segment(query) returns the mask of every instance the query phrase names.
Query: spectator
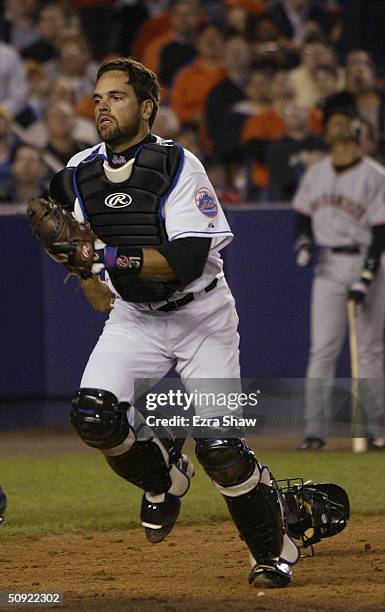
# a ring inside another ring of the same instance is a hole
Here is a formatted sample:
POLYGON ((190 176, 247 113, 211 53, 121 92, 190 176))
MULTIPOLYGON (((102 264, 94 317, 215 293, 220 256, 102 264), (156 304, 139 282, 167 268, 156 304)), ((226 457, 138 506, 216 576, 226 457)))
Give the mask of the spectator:
POLYGON ((143 61, 145 65, 159 74, 160 82, 164 87, 169 88, 177 71, 181 68, 192 62, 197 54, 195 44, 198 27, 201 15, 198 2, 194 0, 181 0, 172 7, 170 17, 171 27, 170 31, 163 34, 153 40, 148 47, 144 55, 143 61))
MULTIPOLYGON (((148 9, 148 3, 144 3, 140 0, 132 0, 129 2, 120 2, 115 4, 112 18, 111 29, 108 42, 108 52, 123 57, 133 54, 132 45, 139 32, 142 32, 142 26, 146 24, 148 30, 148 22, 152 21, 148 9)), ((156 5, 163 9, 167 6, 165 2, 151 3, 156 5)), ((157 34, 161 34, 164 29, 168 29, 168 22, 166 28, 162 28, 157 34)), ((146 47, 151 39, 146 39, 146 47)), ((135 56, 137 60, 142 57, 135 56)))
POLYGON ((255 65, 261 68, 274 70, 295 67, 298 63, 298 55, 290 49, 277 24, 269 15, 265 14, 260 17, 256 20, 250 20, 248 31, 248 37, 252 43, 254 52, 253 59, 255 65))
POLYGON ((175 80, 171 93, 171 101, 173 109, 182 125, 198 128, 203 118, 207 99, 210 92, 224 77, 226 72, 223 63, 223 36, 220 30, 214 25, 208 25, 200 31, 197 41, 198 56, 191 64, 180 71, 175 80))
POLYGON ((59 4, 47 4, 40 12, 38 23, 39 38, 30 45, 23 48, 21 52, 22 59, 31 59, 41 63, 45 63, 58 57, 58 42, 62 32, 66 25, 66 18, 63 10, 59 4))
POLYGON ((385 77, 385 48, 384 33, 385 11, 385 3, 377 0, 355 0, 341 2, 342 16, 341 14, 342 31, 341 36, 338 42, 338 49, 343 59, 351 50, 359 48, 365 49, 373 60, 375 64, 377 72, 383 80, 385 77))
POLYGON ((18 143, 18 139, 11 130, 11 117, 8 111, 4 108, 0 107, 0 198, 3 202, 11 187, 12 181, 11 161, 13 153, 18 143))
POLYGON ((328 117, 332 114, 335 108, 342 108, 349 109, 368 121, 372 124, 375 131, 379 136, 379 150, 381 155, 385 155, 385 93, 378 87, 376 79, 375 69, 372 63, 367 61, 366 56, 355 52, 352 56, 347 58, 348 62, 346 66, 346 88, 343 90, 328 97, 325 102, 324 111, 324 118, 326 122, 328 117))
POLYGON ((7 5, 6 18, 3 23, 1 29, 1 38, 4 42, 8 43, 15 49, 19 51, 31 45, 37 41, 40 35, 37 25, 37 18, 40 6, 39 0, 8 0, 7 5))
POLYGON ((44 152, 44 160, 49 170, 49 174, 52 175, 64 168, 71 157, 88 146, 88 143, 80 142, 76 140, 74 135, 75 125, 75 117, 74 108, 67 103, 61 102, 54 102, 47 107, 45 115, 45 122, 48 134, 48 140, 44 152))
POLYGON ((218 124, 214 148, 216 159, 223 165, 225 172, 225 190, 232 192, 237 189, 236 185, 242 184, 243 178, 243 170, 244 150, 242 142, 242 133, 245 125, 250 118, 257 117, 262 114, 271 110, 271 99, 269 96, 269 82, 263 70, 257 68, 250 73, 245 86, 245 90, 246 98, 231 106, 223 115, 221 123, 218 124))
POLYGON ((339 88, 339 81, 337 68, 330 65, 319 65, 314 72, 314 78, 319 96, 316 105, 319 109, 323 111, 325 106, 326 100, 328 97, 338 92, 339 88))
POLYGON ((296 93, 292 84, 289 71, 280 69, 274 74, 271 80, 270 89, 272 104, 274 108, 279 115, 282 115, 284 108, 288 102, 294 100, 296 96, 296 93))
POLYGON ((59 43, 59 57, 55 60, 50 61, 46 65, 47 76, 53 81, 59 77, 64 77, 69 81, 75 92, 76 100, 80 100, 83 97, 93 93, 94 81, 96 74, 96 64, 92 61, 90 50, 86 41, 78 30, 71 29, 65 31, 61 37, 59 43))
POLYGON ((22 62, 18 54, 10 45, 0 42, 0 105, 6 108, 13 118, 27 106, 27 86, 25 70, 22 62))
POLYGON ((269 198, 276 201, 290 201, 296 191, 300 179, 307 168, 325 154, 327 147, 321 137, 310 132, 309 125, 309 110, 292 100, 284 106, 282 114, 286 133, 268 146, 266 157, 270 183, 269 190, 269 198))
POLYGON ((199 4, 191 0, 188 2, 184 1, 177 3, 171 13, 172 38, 170 42, 163 47, 160 53, 159 72, 160 82, 167 88, 171 88, 175 76, 179 70, 193 61, 199 51, 196 47, 196 42, 198 34, 198 28, 202 15, 199 10, 199 4))
POLYGON ((260 0, 225 0, 226 12, 226 28, 232 33, 237 34, 243 37, 247 36, 248 29, 250 20, 256 19, 254 17, 265 13, 266 8, 264 2, 260 0))
POLYGON ((330 29, 330 22, 328 12, 317 3, 312 0, 279 0, 275 6, 269 10, 268 14, 276 23, 283 35, 292 42, 295 47, 300 48, 304 43, 308 33, 320 29, 327 35, 330 29))
POLYGON ((28 144, 20 144, 15 151, 11 167, 12 181, 8 190, 1 194, 0 201, 4 203, 27 204, 32 198, 41 197, 47 197, 48 193, 44 181, 46 170, 41 153, 36 147, 28 144))
POLYGON ((301 63, 298 67, 291 70, 291 80, 296 93, 297 100, 302 104, 308 107, 312 107, 316 105, 320 96, 314 76, 316 69, 321 65, 329 65, 336 66, 335 57, 332 48, 320 42, 311 42, 304 45, 301 54, 301 63))
POLYGON ((28 92, 28 104, 25 110, 18 115, 18 122, 22 127, 24 129, 41 117, 43 114, 47 104, 47 99, 49 92, 50 84, 46 74, 42 65, 35 60, 27 60, 25 64, 28 92))
MULTIPOLYGON (((131 54, 136 60, 142 61, 147 48, 151 45, 152 41, 164 34, 167 33, 167 40, 170 40, 170 28, 171 30, 170 15, 171 11, 168 8, 168 2, 158 2, 156 0, 153 2, 147 2, 145 6, 155 7, 161 11, 152 11, 151 15, 143 22, 142 26, 137 33, 131 45, 131 54)), ((158 53, 159 49, 155 52, 158 53)))
MULTIPOLYGON (((60 77, 51 84, 47 93, 45 108, 49 105, 56 103, 63 103, 72 108, 75 104, 75 92, 69 81, 66 77, 60 77)), ((44 113, 43 116, 30 125, 21 132, 20 136, 24 141, 35 145, 42 149, 47 145, 48 139, 48 133, 44 113)), ((85 117, 80 116, 76 113, 74 117, 74 124, 73 138, 77 141, 88 143, 90 145, 94 145, 98 140, 94 122, 85 117)), ((91 110, 91 117, 94 117, 94 104, 90 98, 91 110)), ((78 105, 75 108, 76 111, 78 105)))
POLYGON ((246 98, 245 89, 246 82, 250 71, 251 49, 247 41, 242 37, 236 34, 229 37, 225 44, 224 55, 224 62, 227 72, 225 78, 218 83, 210 92, 207 99, 206 112, 206 126, 209 137, 212 139, 214 152, 216 148, 216 142, 218 138, 218 132, 223 129, 223 117, 234 104, 246 98))
POLYGON ((152 132, 158 136, 164 139, 173 139, 175 140, 180 130, 180 125, 177 117, 174 111, 170 108, 166 106, 160 106, 158 109, 153 126, 152 127, 152 132))

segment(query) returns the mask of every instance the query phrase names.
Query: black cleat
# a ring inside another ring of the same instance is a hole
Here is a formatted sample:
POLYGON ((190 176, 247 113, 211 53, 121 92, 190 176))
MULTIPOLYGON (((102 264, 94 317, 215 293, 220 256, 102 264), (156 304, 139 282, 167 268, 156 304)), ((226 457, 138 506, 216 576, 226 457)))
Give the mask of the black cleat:
POLYGON ((292 566, 281 560, 273 561, 262 564, 256 564, 249 575, 249 584, 252 584, 257 587, 274 588, 280 588, 288 586, 291 582, 292 578, 292 566))
POLYGON ((170 533, 179 515, 181 507, 181 503, 180 498, 167 493, 157 497, 164 497, 163 501, 156 501, 156 497, 151 496, 149 501, 146 496, 150 494, 145 493, 142 500, 141 515, 142 524, 145 529, 145 534, 149 542, 154 544, 159 543, 164 540, 166 536, 170 533))
POLYGON ((299 451, 320 451, 325 445, 326 444, 324 440, 320 438, 316 437, 306 437, 302 443, 297 449, 299 451))
POLYGON ((385 441, 384 437, 380 437, 376 438, 368 436, 367 446, 368 450, 373 451, 385 451, 385 441))

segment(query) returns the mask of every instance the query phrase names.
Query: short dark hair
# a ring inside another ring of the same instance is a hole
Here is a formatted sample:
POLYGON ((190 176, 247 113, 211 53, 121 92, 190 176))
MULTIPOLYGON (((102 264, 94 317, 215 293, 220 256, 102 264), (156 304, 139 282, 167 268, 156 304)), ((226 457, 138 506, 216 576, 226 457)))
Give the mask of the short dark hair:
POLYGON ((129 78, 129 83, 133 88, 139 102, 149 99, 153 101, 153 110, 149 120, 150 128, 153 125, 159 105, 160 98, 159 83, 156 74, 152 71, 148 69, 141 63, 129 57, 130 58, 119 58, 103 62, 99 68, 97 74, 97 81, 105 73, 111 71, 120 71, 126 73, 129 78))

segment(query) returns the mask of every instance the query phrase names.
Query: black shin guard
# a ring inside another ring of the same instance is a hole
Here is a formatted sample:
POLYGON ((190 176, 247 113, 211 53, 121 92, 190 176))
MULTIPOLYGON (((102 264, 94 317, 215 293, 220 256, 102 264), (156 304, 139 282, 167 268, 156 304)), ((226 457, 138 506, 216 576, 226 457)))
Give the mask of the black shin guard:
POLYGON ((126 452, 120 455, 106 457, 108 463, 115 472, 124 479, 146 491, 150 491, 155 494, 165 493, 171 486, 171 480, 169 471, 169 467, 166 463, 160 448, 152 439, 147 441, 135 442, 133 446, 126 452))
POLYGON ((277 493, 273 487, 259 482, 251 492, 235 497, 230 497, 223 495, 232 518, 240 533, 257 563, 264 563, 280 556, 283 544, 283 521, 277 493))
POLYGON ((197 439, 196 455, 199 461, 222 494, 228 507, 232 518, 246 544, 257 563, 262 563, 280 557, 283 545, 284 529, 282 511, 279 499, 279 493, 275 484, 266 468, 261 468, 255 458, 253 453, 240 438, 225 438, 213 435, 210 439, 197 439))

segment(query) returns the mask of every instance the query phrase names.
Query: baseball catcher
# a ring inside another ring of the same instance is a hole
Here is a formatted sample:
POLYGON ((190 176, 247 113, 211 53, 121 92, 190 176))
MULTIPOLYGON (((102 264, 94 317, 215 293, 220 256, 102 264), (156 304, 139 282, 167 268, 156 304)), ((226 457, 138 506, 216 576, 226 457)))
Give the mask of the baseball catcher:
MULTIPOLYGON (((116 298, 105 327, 88 361, 72 403, 71 423, 84 443, 102 453, 112 471, 143 491, 140 517, 148 542, 159 543, 173 530, 194 471, 191 460, 181 452, 182 444, 167 427, 153 431, 138 408, 135 380, 141 379, 161 380, 174 367, 186 389, 192 391, 200 379, 220 380, 220 389, 228 380, 232 390, 240 388, 239 338, 235 303, 223 272, 221 252, 234 237, 202 163, 179 143, 163 139, 150 132, 159 105, 159 86, 156 75, 130 57, 105 62, 98 71, 94 95, 96 127, 102 142, 75 155, 50 184, 51 201, 33 201, 27 211, 34 231, 49 255, 78 277, 94 307, 110 309, 111 296, 98 278, 102 272, 116 298)), ((243 429, 223 426, 223 409, 210 399, 206 405, 193 405, 197 416, 218 418, 218 427, 202 427, 193 433, 197 459, 225 501, 234 524, 250 552, 252 567, 249 582, 254 585, 285 586, 291 583, 293 566, 300 556, 294 538, 307 547, 343 529, 348 517, 347 499, 330 485, 310 485, 299 481, 281 486, 257 459, 245 440, 243 429)))

